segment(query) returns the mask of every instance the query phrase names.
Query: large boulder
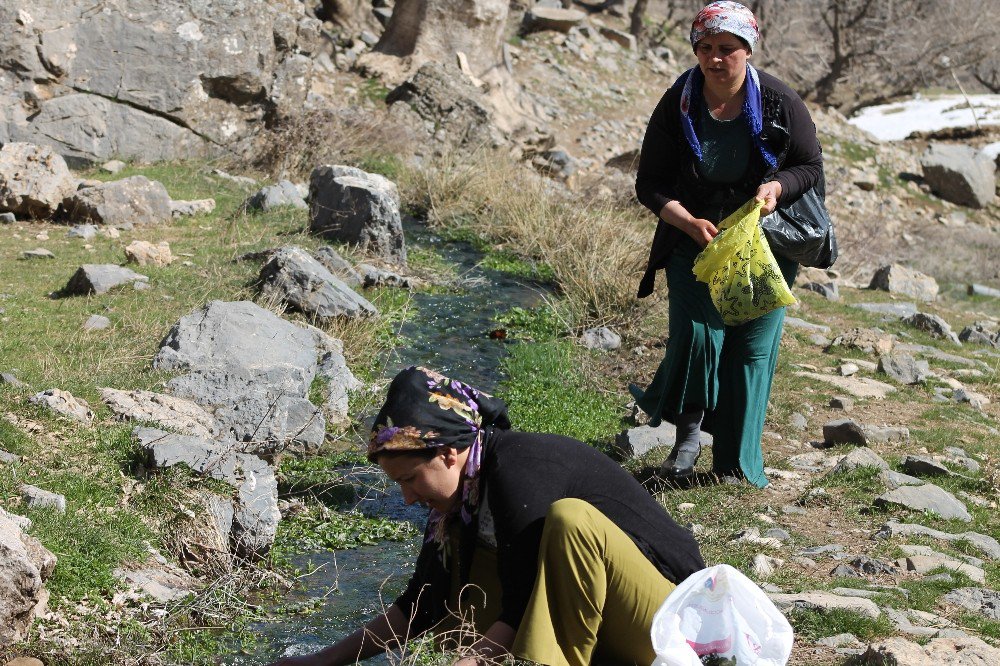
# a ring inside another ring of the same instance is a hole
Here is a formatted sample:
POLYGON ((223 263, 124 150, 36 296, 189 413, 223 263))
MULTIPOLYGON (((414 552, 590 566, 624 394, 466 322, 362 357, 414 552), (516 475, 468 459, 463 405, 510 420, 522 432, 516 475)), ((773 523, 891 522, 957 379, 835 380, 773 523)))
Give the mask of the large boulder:
POLYGON ((905 296, 924 301, 932 301, 936 299, 939 289, 938 285, 932 277, 898 264, 881 266, 872 277, 869 288, 886 291, 892 294, 905 296))
POLYGON ((43 584, 51 575, 56 564, 56 557, 36 539, 24 533, 20 524, 13 516, 0 509, 0 645, 9 645, 23 639, 35 616, 44 611, 49 595, 43 584))
POLYGON ((326 239, 357 245, 363 250, 389 262, 406 264, 406 249, 398 205, 393 196, 393 191, 386 186, 385 179, 368 174, 363 176, 337 175, 338 169, 329 165, 314 168, 310 178, 310 232, 326 239))
POLYGON ((20 217, 35 218, 51 218, 65 197, 69 196, 76 188, 76 180, 70 172, 63 158, 49 147, 17 142, 4 144, 0 150, 0 212, 10 212, 20 217))
POLYGON ((322 411, 307 399, 317 373, 326 381, 329 394, 334 392, 331 381, 339 382, 338 388, 345 393, 357 386, 357 381, 346 367, 339 343, 318 329, 295 325, 252 303, 214 301, 182 319, 168 333, 153 361, 153 368, 188 371, 166 383, 170 393, 190 400, 209 409, 225 431, 242 444, 241 450, 270 453, 276 450, 313 451, 323 444, 325 421, 322 411), (326 367, 336 367, 339 372, 327 371, 326 367))
POLYGON ((409 79, 391 91, 386 98, 386 103, 390 105, 390 113, 403 123, 423 128, 426 133, 441 142, 456 146, 478 147, 502 145, 506 139, 505 133, 496 125, 492 114, 483 95, 457 67, 428 61, 409 79))
POLYGON ((932 143, 921 157, 924 178, 934 192, 944 199, 957 204, 977 208, 984 208, 993 201, 995 195, 996 181, 995 175, 996 169, 994 162, 984 153, 968 146, 932 143))
POLYGON ((314 71, 308 55, 317 52, 322 42, 319 21, 306 16, 303 3, 262 0, 222 0, 215 2, 159 2, 155 0, 125 0, 94 10, 90 0, 11 0, 0 5, 0 30, 6 36, 0 66, 17 85, 0 107, 0 142, 16 140, 46 143, 77 164, 102 162, 113 157, 146 160, 192 157, 239 145, 265 122, 302 107, 314 71))
POLYGON ((339 317, 352 318, 377 314, 375 307, 336 277, 306 251, 297 247, 287 247, 275 252, 262 268, 260 275, 261 292, 264 297, 277 299, 318 320, 331 320, 339 317))
POLYGON ((139 427, 132 432, 140 444, 147 450, 149 466, 159 469, 183 464, 195 472, 226 483, 235 489, 233 504, 234 509, 230 536, 233 551, 246 557, 255 557, 266 552, 273 542, 280 516, 277 506, 277 482, 272 467, 256 456, 234 451, 231 444, 176 434, 150 428, 139 427))
POLYGON ((170 222, 173 216, 170 196, 164 186, 156 181, 151 181, 144 176, 133 176, 128 178, 78 190, 62 203, 63 213, 72 223, 90 223, 121 227, 170 222))

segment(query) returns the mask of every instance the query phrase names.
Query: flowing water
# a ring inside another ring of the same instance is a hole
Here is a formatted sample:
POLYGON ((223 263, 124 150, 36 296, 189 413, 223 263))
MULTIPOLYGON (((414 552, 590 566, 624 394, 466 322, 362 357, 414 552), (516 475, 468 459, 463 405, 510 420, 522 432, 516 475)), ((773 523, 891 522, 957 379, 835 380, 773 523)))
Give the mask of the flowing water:
MULTIPOLYGON (((387 377, 410 365, 425 365, 489 392, 495 388, 501 377, 500 365, 506 352, 504 343, 488 337, 496 314, 515 306, 528 308, 538 304, 545 287, 477 266, 481 256, 469 244, 443 241, 424 227, 412 224, 406 230, 409 245, 434 248, 448 263, 456 267, 466 288, 460 291, 413 294, 414 313, 400 329, 405 342, 393 352, 387 363, 387 377)), ((420 536, 405 542, 390 541, 351 550, 302 553, 293 563, 308 574, 302 577, 300 586, 285 597, 286 605, 316 608, 312 613, 290 614, 252 628, 261 640, 261 648, 253 654, 239 656, 222 663, 236 664, 265 664, 278 657, 311 653, 347 635, 394 601, 405 586, 420 546, 420 536)), ((382 475, 369 471, 352 477, 362 497, 356 507, 370 514, 413 522, 421 533, 427 510, 417 506, 405 506, 397 488, 382 475)), ((388 663, 387 657, 378 657, 369 663, 388 663)))

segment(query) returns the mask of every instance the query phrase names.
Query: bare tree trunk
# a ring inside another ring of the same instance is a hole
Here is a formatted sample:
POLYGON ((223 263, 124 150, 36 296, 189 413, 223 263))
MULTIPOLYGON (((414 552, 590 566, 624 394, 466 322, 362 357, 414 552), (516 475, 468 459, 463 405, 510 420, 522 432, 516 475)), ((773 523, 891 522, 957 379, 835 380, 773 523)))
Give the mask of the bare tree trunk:
POLYGON ((630 33, 636 37, 637 41, 641 39, 644 35, 645 31, 644 21, 649 2, 649 0, 636 0, 630 16, 630 33))

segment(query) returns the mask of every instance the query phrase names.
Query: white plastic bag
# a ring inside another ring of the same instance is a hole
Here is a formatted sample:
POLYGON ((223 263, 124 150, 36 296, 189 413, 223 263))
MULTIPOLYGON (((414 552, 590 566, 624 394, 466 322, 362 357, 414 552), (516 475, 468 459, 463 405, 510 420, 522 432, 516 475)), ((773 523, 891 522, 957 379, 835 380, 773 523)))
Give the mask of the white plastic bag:
POLYGON ((651 629, 652 644, 657 656, 652 666, 702 666, 701 656, 714 654, 724 659, 734 659, 737 666, 783 666, 789 659, 793 641, 793 631, 789 623, 760 588, 735 568, 722 564, 699 571, 687 578, 669 595, 654 617, 651 629))

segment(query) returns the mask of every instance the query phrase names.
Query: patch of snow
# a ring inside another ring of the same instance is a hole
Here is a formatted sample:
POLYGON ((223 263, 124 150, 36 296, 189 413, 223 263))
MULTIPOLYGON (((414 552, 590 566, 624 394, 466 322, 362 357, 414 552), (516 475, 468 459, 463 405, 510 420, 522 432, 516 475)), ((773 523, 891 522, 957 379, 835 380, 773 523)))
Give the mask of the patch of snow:
POLYGON ((995 159, 1000 155, 1000 142, 996 142, 985 145, 982 149, 982 152, 995 159))
MULTIPOLYGON (((849 120, 851 124, 870 133, 880 140, 888 141, 905 139, 913 131, 933 131, 954 127, 975 127, 975 120, 963 95, 945 95, 931 98, 918 96, 906 101, 864 108, 849 120)), ((980 125, 1000 125, 1000 95, 970 95, 969 100, 973 106, 980 125)))

